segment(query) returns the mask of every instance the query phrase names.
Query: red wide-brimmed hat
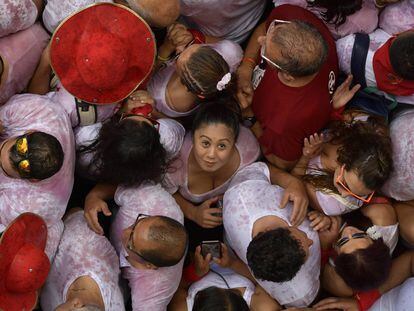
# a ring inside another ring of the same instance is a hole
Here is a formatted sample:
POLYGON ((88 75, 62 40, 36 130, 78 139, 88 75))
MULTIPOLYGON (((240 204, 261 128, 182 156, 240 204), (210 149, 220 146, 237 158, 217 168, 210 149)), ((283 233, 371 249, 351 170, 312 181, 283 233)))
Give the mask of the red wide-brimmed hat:
POLYGON ((35 308, 37 300, 37 290, 41 288, 45 282, 50 269, 50 262, 44 251, 47 239, 47 228, 45 223, 42 218, 35 214, 31 213, 24 213, 15 219, 4 232, 0 239, 0 310, 7 311, 12 311, 31 310, 35 308))
POLYGON ((110 3, 97 3, 75 13, 63 21, 53 34, 50 53, 52 68, 67 91, 80 100, 93 104, 103 104, 114 103, 122 100, 132 93, 151 73, 155 61, 156 51, 156 42, 150 27, 138 14, 124 6, 110 3))

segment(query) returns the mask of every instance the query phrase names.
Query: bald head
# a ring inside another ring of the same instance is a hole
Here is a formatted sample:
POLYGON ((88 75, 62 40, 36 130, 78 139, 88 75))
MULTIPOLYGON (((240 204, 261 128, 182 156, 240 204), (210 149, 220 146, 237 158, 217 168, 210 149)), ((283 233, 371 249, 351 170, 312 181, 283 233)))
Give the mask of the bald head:
POLYGON ((180 13, 180 4, 179 0, 126 0, 131 9, 138 13, 139 15, 147 21, 150 26, 162 28, 171 25, 175 21, 176 21, 180 13))
POLYGON ((270 41, 269 45, 270 49, 278 49, 278 55, 280 55, 276 61, 276 63, 293 76, 298 77, 305 77, 316 73, 319 71, 326 60, 328 53, 328 46, 325 40, 315 27, 305 22, 295 20, 288 24, 284 24, 276 27, 270 34, 270 41))
POLYGON ((141 250, 143 256, 158 267, 172 266, 178 263, 182 259, 185 254, 188 242, 188 238, 187 233, 183 225, 171 218, 163 216, 154 216, 147 220, 151 222, 149 223, 145 238, 147 247, 141 250))

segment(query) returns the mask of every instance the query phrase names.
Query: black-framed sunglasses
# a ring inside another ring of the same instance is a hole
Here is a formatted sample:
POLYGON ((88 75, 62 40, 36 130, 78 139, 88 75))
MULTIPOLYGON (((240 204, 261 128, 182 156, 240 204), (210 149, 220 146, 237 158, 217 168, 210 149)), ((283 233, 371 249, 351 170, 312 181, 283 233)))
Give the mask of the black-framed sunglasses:
POLYGON ((141 264, 150 263, 152 264, 150 260, 146 259, 145 256, 144 256, 135 250, 134 242, 133 241, 133 237, 134 231, 139 222, 143 219, 144 219, 151 216, 149 215, 143 214, 139 214, 134 223, 132 227, 130 235, 127 242, 126 248, 131 252, 137 256, 140 260, 138 260, 141 264))
MULTIPOLYGON (((349 237, 342 237, 344 238, 340 238, 336 243, 336 245, 338 248, 344 245, 351 240, 350 239, 349 237)), ((368 234, 364 232, 358 232, 351 235, 352 239, 359 239, 368 237, 368 234)))

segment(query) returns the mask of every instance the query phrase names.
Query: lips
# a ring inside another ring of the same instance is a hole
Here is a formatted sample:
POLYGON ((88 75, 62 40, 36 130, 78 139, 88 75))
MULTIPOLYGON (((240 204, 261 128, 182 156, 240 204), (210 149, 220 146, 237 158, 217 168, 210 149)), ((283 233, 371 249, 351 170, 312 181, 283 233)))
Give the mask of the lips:
POLYGON ((215 162, 205 161, 203 161, 205 162, 207 166, 213 166, 217 163, 215 162))

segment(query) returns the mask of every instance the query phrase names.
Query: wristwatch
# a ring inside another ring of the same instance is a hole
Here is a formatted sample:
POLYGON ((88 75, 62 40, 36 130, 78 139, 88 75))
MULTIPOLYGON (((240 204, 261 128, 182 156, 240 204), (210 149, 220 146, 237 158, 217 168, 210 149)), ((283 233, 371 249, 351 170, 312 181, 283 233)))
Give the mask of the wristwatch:
POLYGON ((253 126, 256 122, 257 120, 255 116, 250 116, 248 117, 244 117, 243 120, 242 124, 247 127, 249 128, 253 127, 253 126))

